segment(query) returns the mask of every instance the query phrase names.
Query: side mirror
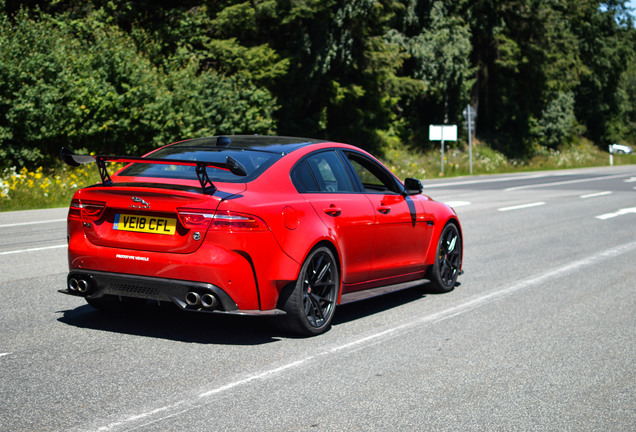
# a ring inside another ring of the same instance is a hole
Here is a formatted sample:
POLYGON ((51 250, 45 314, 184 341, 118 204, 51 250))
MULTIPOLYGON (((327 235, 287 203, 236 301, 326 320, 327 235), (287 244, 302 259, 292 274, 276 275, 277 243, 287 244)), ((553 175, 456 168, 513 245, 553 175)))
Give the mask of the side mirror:
POLYGON ((423 186, 420 180, 412 178, 406 178, 404 183, 405 189, 404 194, 407 195, 412 195, 421 194, 423 191, 423 186))

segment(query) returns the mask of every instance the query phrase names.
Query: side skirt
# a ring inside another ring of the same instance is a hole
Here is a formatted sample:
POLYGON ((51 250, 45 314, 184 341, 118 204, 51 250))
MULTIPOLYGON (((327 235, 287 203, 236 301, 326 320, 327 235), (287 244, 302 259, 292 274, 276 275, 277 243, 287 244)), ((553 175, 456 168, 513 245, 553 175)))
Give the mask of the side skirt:
POLYGON ((374 297, 419 286, 423 285, 428 282, 426 279, 419 279, 417 280, 380 287, 359 291, 355 291, 341 295, 341 300, 339 304, 346 304, 374 297))

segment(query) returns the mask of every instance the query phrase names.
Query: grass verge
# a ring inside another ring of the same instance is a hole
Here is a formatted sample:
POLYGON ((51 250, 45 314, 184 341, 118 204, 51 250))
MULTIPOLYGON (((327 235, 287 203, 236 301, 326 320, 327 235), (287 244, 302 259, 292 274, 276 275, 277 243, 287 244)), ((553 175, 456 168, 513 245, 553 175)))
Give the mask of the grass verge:
MULTIPOLYGON (((502 154, 479 142, 473 145, 473 175, 549 170, 603 166, 609 166, 609 153, 600 150, 593 143, 583 140, 575 145, 561 150, 554 150, 542 148, 536 150, 534 156, 525 160, 507 158, 502 154)), ((441 173, 441 153, 439 149, 422 152, 397 148, 391 148, 386 151, 383 160, 390 169, 402 180, 407 177, 412 177, 422 179, 463 176, 470 175, 470 161, 469 152, 467 147, 452 146, 445 151, 444 174, 441 173)), ((636 164, 636 154, 629 155, 614 155, 613 159, 614 165, 636 164)))
MULTIPOLYGON (((25 168, 18 170, 14 168, 10 168, 0 171, 0 211, 8 211, 64 207, 69 205, 75 191, 83 187, 97 183, 101 181, 96 165, 89 166, 71 167, 61 165, 52 169, 45 169, 40 167, 34 171, 29 171, 25 168)), ((111 167, 108 172, 114 172, 117 168, 111 167)))
MULTIPOLYGON (((68 206, 75 191, 80 188, 100 182, 97 168, 92 165, 85 165, 75 168, 61 165, 49 170, 41 167, 34 171, 24 169, 8 168, 0 173, 0 211, 6 211, 63 207, 68 206)), ((533 157, 527 160, 508 159, 502 154, 478 142, 473 147, 473 174, 486 174, 576 168, 609 165, 609 154, 600 150, 589 141, 583 141, 566 149, 558 150, 538 149, 533 157)), ((452 146, 445 153, 445 167, 443 176, 441 172, 441 155, 439 150, 424 152, 396 147, 385 149, 383 161, 400 179, 411 177, 421 179, 470 175, 468 148, 452 146)), ((614 155, 614 165, 629 164, 636 164, 636 154, 630 155, 614 155)), ((121 165, 109 167, 109 172, 115 172, 121 165)))

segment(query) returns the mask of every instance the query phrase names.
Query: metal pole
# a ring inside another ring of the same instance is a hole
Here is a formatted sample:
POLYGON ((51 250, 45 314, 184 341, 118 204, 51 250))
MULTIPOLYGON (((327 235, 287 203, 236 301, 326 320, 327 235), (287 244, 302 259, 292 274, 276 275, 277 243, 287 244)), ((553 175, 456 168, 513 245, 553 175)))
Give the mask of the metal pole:
POLYGON ((472 146, 472 138, 471 117, 471 110, 467 109, 468 113, 467 118, 468 126, 468 130, 469 152, 469 159, 470 173, 472 176, 473 172, 473 167, 472 146))
POLYGON ((444 143, 443 134, 443 130, 442 128, 442 132, 441 149, 441 174, 444 175, 444 143))

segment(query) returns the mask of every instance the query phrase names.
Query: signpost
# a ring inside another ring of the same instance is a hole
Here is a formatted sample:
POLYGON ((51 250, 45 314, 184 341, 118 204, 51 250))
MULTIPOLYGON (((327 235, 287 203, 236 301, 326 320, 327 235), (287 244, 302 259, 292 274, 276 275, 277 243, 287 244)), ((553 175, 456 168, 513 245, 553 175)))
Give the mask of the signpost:
POLYGON ((467 105, 465 109, 462 112, 463 117, 464 117, 467 128, 468 134, 469 150, 469 154, 470 174, 473 175, 473 169, 472 146, 472 138, 475 128, 475 123, 476 111, 471 105, 467 105))
POLYGON ((444 144, 445 141, 457 141, 457 125, 429 125, 429 141, 441 141, 441 173, 444 174, 444 155, 445 151, 444 144))

